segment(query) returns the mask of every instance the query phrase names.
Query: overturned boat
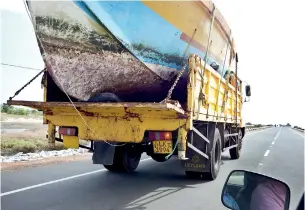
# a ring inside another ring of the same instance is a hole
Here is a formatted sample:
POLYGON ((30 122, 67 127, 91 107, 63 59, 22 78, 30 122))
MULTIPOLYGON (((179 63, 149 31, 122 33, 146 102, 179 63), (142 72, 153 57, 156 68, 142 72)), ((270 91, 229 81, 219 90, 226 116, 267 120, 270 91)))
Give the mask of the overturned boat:
MULTIPOLYGON (((230 33, 230 29, 218 10, 214 8, 212 2, 200 1, 187 1, 183 2, 177 1, 27 1, 28 7, 48 71, 56 85, 69 96, 81 101, 85 101, 101 93, 109 92, 114 94, 124 101, 136 101, 140 102, 149 101, 157 102, 164 99, 177 77, 178 73, 187 63, 188 56, 192 53, 205 57, 208 49, 207 62, 216 70, 223 73, 228 69, 233 58, 234 48, 230 33), (214 19, 214 25, 210 26, 214 19)), ((173 98, 178 99, 186 97, 186 93, 180 93, 178 88, 186 85, 187 72, 183 74, 173 94, 173 98)))

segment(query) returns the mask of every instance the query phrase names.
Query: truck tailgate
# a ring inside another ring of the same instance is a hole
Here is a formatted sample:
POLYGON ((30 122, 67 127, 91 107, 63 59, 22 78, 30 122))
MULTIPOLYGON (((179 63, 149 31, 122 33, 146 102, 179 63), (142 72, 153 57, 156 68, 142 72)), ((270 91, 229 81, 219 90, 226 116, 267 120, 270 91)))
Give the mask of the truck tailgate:
POLYGON ((186 123, 187 115, 183 109, 175 105, 168 103, 97 103, 77 102, 73 103, 67 102, 46 102, 24 101, 12 101, 14 100, 6 102, 10 105, 26 106, 41 110, 44 112, 44 116, 46 120, 56 126, 61 126, 78 127, 78 138, 90 140, 103 140, 117 142, 133 142, 138 143, 142 141, 145 130, 163 130, 172 131, 186 123))

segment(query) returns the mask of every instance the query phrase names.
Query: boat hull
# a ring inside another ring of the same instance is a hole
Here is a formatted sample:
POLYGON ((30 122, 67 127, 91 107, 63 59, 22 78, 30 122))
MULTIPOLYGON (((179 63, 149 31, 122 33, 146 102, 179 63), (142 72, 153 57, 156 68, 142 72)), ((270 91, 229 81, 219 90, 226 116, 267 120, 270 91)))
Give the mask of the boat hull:
MULTIPOLYGON (((59 87, 68 94, 80 100, 86 100, 95 95, 102 92, 111 92, 128 101, 156 101, 164 99, 177 74, 183 67, 189 54, 193 53, 205 57, 210 21, 211 17, 207 8, 197 2, 150 2, 142 1, 129 2, 82 1, 68 2, 54 1, 50 2, 38 1, 31 1, 29 9, 34 21, 35 29, 45 51, 45 60, 49 66, 48 70, 59 87), (165 11, 169 9, 172 11, 169 16, 165 11), (185 9, 184 15, 181 15, 181 8, 185 9)), ((228 41, 226 31, 221 29, 220 25, 215 24, 213 29, 211 51, 208 57, 208 63, 216 62, 220 67, 224 64, 228 67, 230 58, 225 59, 225 53, 228 41)), ((179 84, 185 85, 186 75, 179 84)))

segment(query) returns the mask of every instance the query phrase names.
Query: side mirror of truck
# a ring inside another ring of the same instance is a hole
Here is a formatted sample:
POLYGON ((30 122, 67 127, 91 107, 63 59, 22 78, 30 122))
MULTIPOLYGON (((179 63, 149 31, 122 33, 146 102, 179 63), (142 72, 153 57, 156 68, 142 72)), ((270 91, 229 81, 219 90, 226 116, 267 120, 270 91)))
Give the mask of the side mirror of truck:
POLYGON ((246 85, 245 88, 246 92, 246 96, 250 97, 251 95, 251 89, 250 85, 246 85))
POLYGON ((263 208, 270 204, 274 205, 274 209, 279 209, 288 210, 290 202, 290 189, 287 184, 274 178, 270 177, 260 174, 248 171, 240 170, 233 170, 229 175, 225 183, 222 191, 221 200, 224 206, 230 209, 236 210, 251 209, 265 209, 263 208))

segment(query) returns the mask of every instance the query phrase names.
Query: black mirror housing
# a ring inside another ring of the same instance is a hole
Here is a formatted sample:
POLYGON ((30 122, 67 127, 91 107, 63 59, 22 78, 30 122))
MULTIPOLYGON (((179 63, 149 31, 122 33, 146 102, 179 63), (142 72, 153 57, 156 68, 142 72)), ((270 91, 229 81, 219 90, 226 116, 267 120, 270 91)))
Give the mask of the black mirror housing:
POLYGON ((246 96, 250 97, 251 95, 251 89, 250 85, 246 85, 245 88, 246 92, 246 96))
POLYGON ((285 183, 279 180, 260 174, 249 171, 241 170, 233 170, 229 175, 223 187, 221 198, 222 204, 226 207, 230 209, 237 210, 249 209, 250 207, 254 209, 263 209, 268 205, 272 204, 275 210, 279 208, 285 210, 289 210, 290 198, 291 194, 289 186, 285 183))

